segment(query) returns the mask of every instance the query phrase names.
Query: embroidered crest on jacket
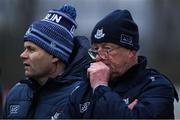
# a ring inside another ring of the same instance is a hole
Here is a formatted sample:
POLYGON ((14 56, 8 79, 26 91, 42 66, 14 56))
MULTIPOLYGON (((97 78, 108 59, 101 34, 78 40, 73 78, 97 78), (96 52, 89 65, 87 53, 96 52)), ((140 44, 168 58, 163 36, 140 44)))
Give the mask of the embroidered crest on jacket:
POLYGON ((84 104, 80 104, 80 113, 84 113, 88 108, 88 107, 90 104, 90 102, 85 102, 84 104))
POLYGON ((20 108, 20 105, 10 105, 10 114, 17 114, 20 108))

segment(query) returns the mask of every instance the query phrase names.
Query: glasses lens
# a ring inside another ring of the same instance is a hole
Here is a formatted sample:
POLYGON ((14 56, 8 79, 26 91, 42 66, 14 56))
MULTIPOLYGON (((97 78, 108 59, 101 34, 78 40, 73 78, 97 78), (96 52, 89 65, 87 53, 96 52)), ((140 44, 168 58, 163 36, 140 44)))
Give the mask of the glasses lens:
POLYGON ((96 58, 97 52, 94 50, 90 49, 89 48, 88 53, 93 60, 97 59, 96 58))

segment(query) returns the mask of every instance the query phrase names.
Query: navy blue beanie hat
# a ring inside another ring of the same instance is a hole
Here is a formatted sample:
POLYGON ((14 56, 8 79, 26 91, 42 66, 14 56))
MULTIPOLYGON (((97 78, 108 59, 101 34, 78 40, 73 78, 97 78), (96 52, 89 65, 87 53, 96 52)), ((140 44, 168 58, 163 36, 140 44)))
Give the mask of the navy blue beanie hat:
POLYGON ((45 17, 45 18, 39 21, 34 22, 29 28, 25 34, 24 37, 24 42, 27 41, 28 41, 32 42, 40 47, 50 54, 55 56, 61 60, 66 64, 68 63, 71 52, 72 54, 73 44, 73 33, 74 31, 77 27, 77 25, 75 21, 76 15, 76 11, 74 7, 68 5, 64 5, 63 7, 59 9, 55 9, 48 11, 48 13, 45 17))
POLYGON ((91 37, 92 43, 95 43, 108 42, 117 44, 121 46, 129 49, 138 51, 139 49, 139 36, 138 27, 134 21, 129 11, 127 10, 115 10, 106 16, 96 24, 92 32, 91 37))

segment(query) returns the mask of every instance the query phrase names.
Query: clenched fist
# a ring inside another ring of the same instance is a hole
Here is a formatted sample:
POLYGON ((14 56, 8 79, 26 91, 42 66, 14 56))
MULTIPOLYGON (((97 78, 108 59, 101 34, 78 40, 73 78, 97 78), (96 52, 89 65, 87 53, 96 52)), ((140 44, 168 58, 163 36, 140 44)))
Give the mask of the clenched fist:
POLYGON ((91 63, 90 67, 87 69, 87 73, 90 79, 90 83, 92 88, 95 89, 97 86, 102 85, 108 85, 108 83, 110 75, 110 70, 108 66, 103 63, 104 62, 98 61, 100 62, 91 63))

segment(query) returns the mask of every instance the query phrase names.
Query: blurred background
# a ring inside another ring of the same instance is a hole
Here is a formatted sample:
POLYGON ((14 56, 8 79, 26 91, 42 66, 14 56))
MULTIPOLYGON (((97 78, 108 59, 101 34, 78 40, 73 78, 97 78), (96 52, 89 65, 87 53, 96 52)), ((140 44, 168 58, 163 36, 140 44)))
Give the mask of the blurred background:
MULTIPOLYGON (((84 35, 89 38, 92 30, 95 24, 102 18, 107 14, 111 12, 116 9, 127 9, 131 12, 133 17, 135 21, 139 27, 140 39, 140 49, 139 54, 147 56, 149 62, 149 66, 154 67, 168 76, 172 81, 175 85, 178 91, 178 94, 180 94, 180 39, 180 13, 179 15, 180 7, 180 0, 0 0, 0 84, 0 88, 3 92, 3 96, 5 97, 8 91, 16 82, 24 77, 24 72, 22 62, 19 56, 23 49, 23 36, 26 31, 31 23, 36 20, 39 20, 45 17, 49 9, 56 8, 60 7, 65 4, 70 4, 76 7, 77 13, 77 21, 78 27, 75 33, 77 35, 84 35)), ((175 101, 175 112, 176 118, 180 118, 180 104, 175 101)))

